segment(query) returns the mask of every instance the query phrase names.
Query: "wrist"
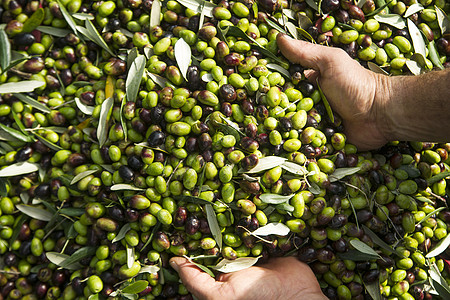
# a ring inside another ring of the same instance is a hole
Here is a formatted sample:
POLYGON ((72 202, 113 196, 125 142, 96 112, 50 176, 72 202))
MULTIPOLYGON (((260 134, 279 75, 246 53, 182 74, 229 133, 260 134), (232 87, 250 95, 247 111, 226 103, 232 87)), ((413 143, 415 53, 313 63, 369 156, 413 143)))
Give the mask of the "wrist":
POLYGON ((373 103, 374 119, 378 130, 380 134, 387 142, 396 140, 396 136, 395 132, 396 128, 395 119, 396 111, 402 108, 395 100, 395 90, 401 88, 397 85, 402 84, 396 78, 380 74, 376 74, 376 89, 373 103))

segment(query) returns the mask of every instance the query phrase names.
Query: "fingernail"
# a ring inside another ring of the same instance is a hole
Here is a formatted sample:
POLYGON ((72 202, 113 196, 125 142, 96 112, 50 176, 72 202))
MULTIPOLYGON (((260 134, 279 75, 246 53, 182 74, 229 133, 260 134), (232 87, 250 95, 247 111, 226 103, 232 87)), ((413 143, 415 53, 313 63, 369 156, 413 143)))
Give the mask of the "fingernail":
POLYGON ((169 263, 174 270, 178 272, 179 271, 179 267, 177 263, 175 261, 171 260, 169 263))
POLYGON ((288 35, 283 33, 279 33, 279 36, 280 34, 282 38, 291 39, 293 39, 288 35))

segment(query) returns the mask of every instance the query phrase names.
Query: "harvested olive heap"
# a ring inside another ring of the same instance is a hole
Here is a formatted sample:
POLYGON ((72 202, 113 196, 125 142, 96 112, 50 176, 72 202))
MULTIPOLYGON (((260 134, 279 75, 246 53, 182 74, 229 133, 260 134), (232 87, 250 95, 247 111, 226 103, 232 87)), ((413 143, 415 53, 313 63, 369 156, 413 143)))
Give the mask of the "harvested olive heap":
POLYGON ((166 299, 193 299, 167 261, 173 256, 185 256, 213 277, 219 272, 233 272, 281 256, 295 256, 312 267, 326 296, 332 299, 449 299, 450 215, 446 179, 450 174, 450 144, 391 142, 378 151, 360 152, 346 140, 339 116, 333 113, 318 85, 306 81, 302 66, 291 64, 279 53, 275 38, 280 31, 295 38, 341 48, 371 71, 395 75, 412 75, 449 66, 450 44, 449 3, 443 0, 371 0, 355 2, 350 0, 240 1, 203 2, 199 0, 120 0, 114 1, 52 0, 46 1, 0 0, 0 258, 0 299, 166 299))

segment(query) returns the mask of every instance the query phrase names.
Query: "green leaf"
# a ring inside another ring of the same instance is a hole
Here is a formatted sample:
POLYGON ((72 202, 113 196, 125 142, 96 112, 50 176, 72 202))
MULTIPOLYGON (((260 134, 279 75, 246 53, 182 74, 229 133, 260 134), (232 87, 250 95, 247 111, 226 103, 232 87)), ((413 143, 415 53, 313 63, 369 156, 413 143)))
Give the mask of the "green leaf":
POLYGON ((295 163, 289 161, 285 161, 280 165, 281 167, 281 168, 295 175, 304 176, 308 175, 309 172, 308 171, 305 167, 295 163))
POLYGON ((156 225, 154 226, 150 235, 143 247, 141 248, 141 252, 143 252, 143 251, 151 242, 155 233, 158 231, 161 225, 162 224, 158 221, 156 225))
POLYGON ((441 239, 435 246, 426 256, 426 258, 431 258, 437 256, 446 250, 450 245, 450 234, 448 234, 445 238, 441 239))
POLYGON ((347 168, 337 168, 333 173, 329 175, 329 178, 330 182, 335 182, 347 176, 352 175, 356 173, 361 170, 361 167, 351 167, 347 168))
POLYGON ((282 33, 286 34, 286 32, 282 27, 281 29, 280 25, 273 21, 268 17, 265 15, 264 14, 264 19, 269 26, 278 31, 282 33))
POLYGON ((283 203, 276 205, 276 209, 279 210, 284 211, 290 213, 291 213, 296 209, 293 206, 287 203, 283 203))
POLYGON ((161 269, 158 266, 154 265, 146 265, 142 266, 139 272, 140 274, 143 273, 147 273, 156 274, 161 269))
POLYGON ((278 72, 285 77, 285 78, 290 79, 290 74, 288 70, 284 68, 279 65, 275 64, 268 64, 265 66, 269 69, 270 69, 274 70, 278 72))
POLYGON ((7 186, 7 182, 4 178, 0 178, 0 196, 6 197, 8 195, 7 186))
POLYGON ((402 165, 398 168, 407 172, 409 177, 412 178, 416 178, 420 176, 421 175, 420 170, 412 165, 402 165))
POLYGON ((139 280, 129 285, 122 290, 123 293, 137 294, 145 290, 149 284, 149 282, 145 280, 139 280))
POLYGON ((406 23, 404 19, 400 15, 396 14, 386 14, 382 15, 376 15, 375 14, 374 19, 381 23, 387 24, 397 28, 400 29, 402 29, 406 27, 406 23))
POLYGON ((96 247, 92 246, 87 246, 82 248, 81 248, 76 251, 68 258, 61 262, 59 266, 63 267, 64 268, 69 268, 75 264, 76 264, 81 260, 87 257, 94 255, 96 251, 96 247))
POLYGON ((83 214, 85 211, 85 209, 81 208, 69 207, 67 208, 61 208, 58 212, 60 213, 58 214, 63 214, 68 216, 77 217, 83 215, 83 214))
POLYGON ((126 95, 128 101, 135 102, 139 91, 139 89, 144 72, 146 63, 146 59, 144 55, 139 55, 132 63, 127 75, 126 86, 126 95))
POLYGON ((35 219, 48 222, 52 219, 53 215, 52 213, 48 211, 41 208, 36 207, 27 205, 19 204, 20 205, 16 205, 16 208, 23 213, 32 218, 35 219))
POLYGON ((59 5, 60 10, 65 20, 68 24, 75 34, 77 34, 76 24, 69 12, 68 12, 66 8, 60 0, 56 0, 59 5))
POLYGON ((104 100, 104 101, 101 105, 100 115, 97 130, 97 138, 99 142, 100 147, 102 147, 106 141, 108 136, 108 132, 109 128, 108 123, 108 116, 110 112, 112 109, 114 101, 113 97, 111 97, 104 100))
POLYGON ((124 134, 124 140, 127 141, 128 133, 127 124, 126 120, 123 115, 123 111, 125 104, 126 101, 122 101, 121 103, 120 112, 120 123, 122 126, 124 134))
POLYGON ((363 282, 366 289, 369 294, 372 298, 374 300, 382 300, 379 282, 378 277, 376 280, 370 283, 363 282))
POLYGON ((70 183, 70 185, 72 185, 78 182, 88 176, 97 172, 99 171, 97 170, 87 170, 85 171, 80 173, 75 176, 70 183))
POLYGON ((36 138, 41 141, 44 145, 55 151, 63 150, 63 148, 58 145, 55 144, 51 142, 45 138, 34 132, 33 132, 36 138))
POLYGON ((443 10, 435 5, 435 9, 437 17, 437 21, 441 30, 441 33, 442 35, 450 29, 450 22, 446 14, 442 11, 443 10))
POLYGON ((167 85, 165 84, 169 81, 167 79, 159 75, 152 73, 151 73, 147 71, 147 74, 150 78, 153 81, 157 84, 162 88, 163 88, 167 85))
POLYGON ((46 82, 35 80, 26 80, 24 81, 15 82, 11 82, 5 83, 0 85, 0 94, 7 93, 16 93, 31 92, 35 90, 37 88, 42 87, 45 83, 46 82))
POLYGON ((160 25, 161 4, 159 0, 154 0, 152 4, 150 15, 150 29, 156 26, 160 25))
POLYGON ((128 52, 127 57, 127 69, 129 72, 129 68, 130 70, 132 64, 137 57, 138 57, 139 53, 138 49, 135 47, 134 47, 128 52))
POLYGON ((15 139, 24 142, 33 142, 34 140, 31 136, 23 134, 22 132, 17 130, 10 127, 8 127, 2 124, 0 124, 0 129, 8 134, 15 139))
MULTIPOLYGON (((47 252, 45 253, 48 260, 52 263, 58 266, 60 266, 61 263, 70 257, 69 255, 64 254, 56 252, 47 252)), ((76 270, 81 268, 82 267, 81 264, 72 264, 74 265, 70 265, 65 269, 72 270, 76 270)))
POLYGON ((203 271, 209 275, 214 278, 215 276, 213 272, 207 267, 201 264, 197 263, 191 259, 187 257, 186 257, 190 262, 203 271))
POLYGON ((389 73, 387 72, 379 66, 378 65, 374 63, 369 61, 367 64, 369 69, 373 72, 376 73, 384 75, 389 75, 389 73))
POLYGON ((4 168, 0 170, 0 177, 9 177, 31 173, 39 170, 39 166, 37 164, 28 162, 24 161, 26 162, 21 162, 15 163, 4 168))
POLYGON ((370 237, 375 244, 387 251, 400 257, 404 258, 405 256, 398 252, 382 240, 372 231, 367 227, 364 225, 362 225, 362 227, 365 233, 366 234, 370 237))
POLYGON ((383 0, 384 4, 378 7, 377 9, 372 12, 365 15, 366 18, 374 16, 378 14, 386 8, 393 0, 392 0, 388 2, 387 3, 383 0))
POLYGON ((173 198, 178 201, 185 201, 190 202, 196 204, 214 204, 209 201, 203 199, 198 197, 191 196, 177 195, 178 196, 174 196, 173 198))
POLYGON ((89 106, 84 103, 77 97, 76 96, 74 100, 77 107, 81 112, 87 115, 92 115, 95 108, 94 106, 89 106))
POLYGON ((430 60, 432 61, 435 66, 442 70, 444 70, 444 67, 441 62, 439 56, 436 46, 434 41, 432 41, 428 43, 428 48, 430 60))
POLYGON ((286 26, 287 29, 291 36, 295 39, 299 39, 299 36, 297 28, 294 24, 290 22, 286 22, 285 26, 286 26))
POLYGON ((34 108, 39 110, 45 113, 50 113, 51 111, 52 110, 45 105, 30 97, 29 96, 17 93, 14 93, 13 95, 20 100, 25 103, 33 107, 34 108))
POLYGON ((334 116, 330 105, 319 84, 318 79, 317 81, 317 85, 322 101, 323 102, 327 112, 327 114, 332 124, 333 122, 334 124, 334 116))
POLYGON ((265 203, 272 204, 279 204, 288 202, 294 195, 295 194, 293 194, 286 196, 281 195, 277 194, 264 193, 259 196, 260 200, 265 203))
POLYGON ((0 29, 0 66, 1 70, 5 70, 10 64, 11 60, 11 46, 8 37, 6 33, 3 29, 0 29))
POLYGON ((66 29, 53 27, 51 26, 38 26, 36 29, 43 33, 58 37, 64 37, 68 34, 72 32, 71 31, 66 29))
POLYGON ((313 9, 318 12, 319 10, 317 3, 313 0, 306 0, 305 2, 313 9))
POLYGON ((212 12, 216 5, 208 1, 196 0, 178 0, 178 2, 184 6, 193 10, 200 13, 200 9, 203 4, 203 9, 205 16, 212 18, 213 16, 212 12))
POLYGON ((434 210, 428 214, 421 220, 416 224, 418 225, 425 221, 434 215, 439 213, 441 211, 445 209, 445 207, 441 207, 439 208, 434 210))
POLYGON ((374 257, 381 258, 375 250, 374 250, 369 246, 363 242, 360 241, 356 239, 352 240, 351 239, 350 243, 356 250, 360 252, 374 257))
POLYGON ((131 268, 133 265, 135 261, 135 252, 134 247, 132 247, 127 244, 126 245, 127 263, 126 263, 128 268, 131 268))
POLYGON ((110 54, 110 55, 115 56, 114 52, 110 49, 108 45, 101 36, 98 32, 97 30, 89 19, 85 19, 85 24, 87 31, 90 34, 87 37, 110 54))
POLYGON ((377 256, 364 253, 361 252, 356 250, 351 249, 344 253, 337 253, 338 257, 344 260, 361 261, 366 261, 379 259, 379 258, 378 254, 377 256))
POLYGON ((445 171, 447 172, 442 172, 438 174, 433 176, 427 180, 427 182, 429 186, 432 185, 437 182, 449 176, 450 176, 450 171, 445 171))
POLYGON ((260 158, 256 166, 250 170, 244 172, 249 174, 256 173, 268 170, 273 168, 279 166, 287 160, 286 158, 275 156, 265 156, 267 157, 260 158))
POLYGON ((44 20, 45 14, 43 7, 39 8, 32 14, 30 18, 29 18, 24 22, 22 32, 30 32, 37 28, 42 22, 44 20))
POLYGON ((222 235, 217 219, 216 215, 213 208, 211 204, 207 204, 206 203, 205 208, 207 219, 211 233, 213 236, 220 250, 222 249, 222 235))
MULTIPOLYGON (((301 14, 297 14, 298 18, 298 25, 301 29, 305 30, 311 26, 313 24, 311 20, 308 16, 301 14)), ((311 39, 312 41, 312 36, 311 39)))
POLYGON ((116 236, 112 241, 112 243, 114 243, 123 239, 128 231, 131 230, 131 226, 130 223, 126 223, 120 230, 116 236))
POLYGON ((25 130, 25 126, 24 125, 17 115, 17 114, 13 109, 11 112, 14 120, 17 126, 24 135, 29 136, 29 133, 25 130))
POLYGON ((432 263, 428 272, 430 276, 430 281, 432 286, 437 292, 442 299, 449 299, 450 295, 450 288, 445 278, 440 273, 438 268, 435 263, 432 263))
POLYGON ((212 268, 223 273, 229 273, 238 271, 249 268, 249 267, 253 266, 257 262, 260 257, 241 257, 234 260, 222 259, 217 265, 213 267, 212 268))
MULTIPOLYGON (((20 214, 17 218, 15 224, 13 232, 10 238, 10 241, 14 241, 17 239, 20 232, 23 224, 30 218, 24 214, 20 214)), ((10 243, 10 249, 12 244, 13 243, 10 243)))

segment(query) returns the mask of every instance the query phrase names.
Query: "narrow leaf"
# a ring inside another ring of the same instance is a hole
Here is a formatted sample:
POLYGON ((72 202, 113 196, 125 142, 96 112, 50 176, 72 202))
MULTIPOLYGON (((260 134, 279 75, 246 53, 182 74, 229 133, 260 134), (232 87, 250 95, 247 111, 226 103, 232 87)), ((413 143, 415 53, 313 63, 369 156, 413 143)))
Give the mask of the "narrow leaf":
POLYGON ((135 261, 135 254, 134 247, 130 247, 127 243, 126 247, 127 261, 127 267, 130 268, 132 267, 135 261))
POLYGON ((287 161, 286 161, 281 164, 281 168, 293 174, 303 176, 307 175, 308 173, 307 169, 305 167, 295 163, 287 161))
POLYGON ((383 2, 385 2, 385 3, 372 12, 365 15, 366 18, 371 17, 377 15, 387 7, 393 0, 390 1, 386 3, 384 0, 383 2))
POLYGON ((32 31, 38 27, 42 22, 44 20, 45 14, 44 9, 42 8, 38 8, 31 16, 30 18, 29 18, 24 22, 22 32, 26 32, 27 33, 32 31))
POLYGON ((94 20, 95 18, 96 17, 90 14, 84 13, 75 13, 71 15, 73 16, 72 17, 83 21, 87 19, 90 20, 94 20))
POLYGON ((275 235, 282 236, 286 236, 290 231, 289 227, 288 227, 282 223, 270 223, 266 225, 259 228, 252 232, 252 235, 261 236, 265 236, 273 234, 275 235))
POLYGON ((445 209, 445 207, 441 207, 437 209, 436 209, 428 214, 421 220, 417 223, 417 225, 420 224, 428 219, 434 215, 439 213, 441 211, 445 209))
POLYGON ((405 18, 407 18, 416 13, 424 9, 424 8, 420 3, 416 3, 411 5, 410 5, 406 11, 405 12, 403 16, 405 18))
POLYGON ((154 265, 148 265, 150 266, 145 266, 141 267, 140 271, 138 272, 141 273, 149 273, 154 274, 159 273, 157 272, 161 269, 158 266, 154 265))
MULTIPOLYGON (((56 252, 47 252, 46 255, 47 259, 52 263, 58 266, 65 260, 71 256, 64 254, 56 252)), ((79 268, 75 265, 70 266, 68 269, 71 270, 75 270, 79 268)), ((79 265, 80 267, 82 266, 80 265, 79 265)))
POLYGON ((406 23, 404 19, 400 15, 396 14, 386 14, 382 15, 380 14, 374 16, 374 19, 381 23, 387 24, 397 28, 400 29, 402 29, 406 27, 406 23))
POLYGON ((112 98, 107 98, 101 105, 100 115, 98 124, 97 133, 97 138, 99 142, 100 147, 103 146, 106 141, 108 134, 108 116, 112 108, 114 101, 115 100, 111 97, 112 98))
POLYGON ((332 124, 333 122, 334 124, 334 116, 332 111, 331 106, 330 106, 328 101, 319 84, 318 79, 317 81, 317 85, 322 101, 323 102, 327 112, 327 114, 332 124))
POLYGON ((65 20, 68 24, 75 34, 77 33, 76 24, 73 19, 69 12, 68 12, 66 8, 60 0, 57 0, 61 12, 65 20))
POLYGON ((269 156, 259 159, 258 163, 255 167, 250 170, 245 172, 250 174, 253 173, 257 173, 263 171, 268 170, 280 165, 286 161, 287 159, 282 157, 272 156, 269 156))
POLYGON ((191 49, 189 45, 185 42, 183 38, 180 38, 175 44, 174 49, 174 53, 176 61, 179 67, 180 71, 187 82, 187 78, 186 76, 188 68, 190 64, 191 56, 191 49))
POLYGON ((279 65, 275 64, 268 64, 265 66, 269 69, 270 69, 274 70, 278 72, 285 77, 285 78, 290 79, 290 75, 289 71, 279 65))
POLYGON ((372 62, 369 61, 367 64, 369 69, 373 72, 376 73, 384 75, 389 75, 389 73, 376 64, 372 62))
POLYGON ((59 28, 54 27, 50 26, 38 26, 36 29, 43 33, 58 37, 64 37, 71 32, 70 30, 59 28))
POLYGON ((61 208, 58 212, 59 214, 63 214, 68 216, 77 217, 82 215, 85 211, 85 209, 83 208, 79 208, 70 207, 66 208, 61 208))
POLYGON ((3 29, 0 29, 0 67, 2 71, 6 69, 10 64, 11 60, 11 46, 8 37, 6 33, 3 29))
POLYGON ((432 61, 435 66, 442 70, 444 69, 444 67, 441 62, 440 59, 436 46, 434 41, 430 41, 428 45, 429 56, 431 61, 432 61))
POLYGON ((5 83, 0 85, 0 94, 7 93, 16 93, 31 92, 45 84, 45 82, 36 80, 24 80, 26 81, 13 82, 5 83))
POLYGON ((297 28, 294 24, 290 22, 286 22, 285 26, 287 27, 288 31, 294 39, 299 39, 299 36, 297 28))
POLYGON ((387 251, 400 257, 404 257, 405 256, 401 254, 395 250, 381 239, 372 231, 367 227, 364 225, 362 225, 362 227, 365 233, 366 234, 370 237, 375 244, 387 251))
POLYGON ((207 83, 214 80, 214 79, 211 73, 206 73, 201 77, 202 81, 203 81, 207 83))
POLYGON ((201 1, 191 0, 178 0, 178 2, 182 4, 182 5, 195 11, 195 12, 199 12, 203 1, 204 5, 203 8, 205 16, 212 18, 213 16, 212 12, 214 8, 216 5, 208 1, 204 1, 200 0, 201 1))
POLYGON ((210 230, 216 242, 219 247, 219 249, 222 249, 222 235, 217 219, 216 215, 213 208, 211 204, 206 204, 205 207, 206 215, 210 230))
POLYGON ((140 85, 142 80, 142 76, 143 76, 146 63, 146 59, 144 55, 140 55, 134 60, 127 75, 126 86, 126 93, 128 101, 135 102, 138 94, 140 85))
POLYGON ((306 0, 305 2, 313 9, 316 11, 320 11, 319 10, 317 3, 313 0, 306 0))
POLYGON ((296 12, 291 9, 282 9, 282 13, 287 17, 293 20, 296 20, 296 12))
POLYGON ((60 264, 61 267, 65 268, 69 268, 74 265, 78 263, 81 260, 87 257, 94 255, 96 251, 96 247, 92 246, 88 246, 79 249, 72 254, 72 255, 62 262, 60 264))
POLYGON ((87 170, 85 171, 80 173, 75 176, 70 183, 70 185, 72 185, 78 182, 84 178, 88 176, 97 172, 99 170, 87 170))
POLYGON ((95 43, 106 51, 113 56, 115 56, 114 52, 110 49, 108 45, 100 35, 97 30, 89 19, 88 18, 85 22, 86 28, 88 31, 90 35, 91 36, 87 38, 89 38, 95 43))
POLYGON ((297 14, 298 16, 298 24, 301 29, 306 30, 308 28, 313 24, 311 20, 308 16, 301 14, 297 14))
POLYGON ((34 139, 28 135, 26 135, 20 131, 4 125, 2 124, 0 124, 0 126, 1 130, 5 132, 14 138, 20 141, 25 142, 30 142, 34 141, 34 139))
POLYGON ((150 29, 154 27, 155 26, 160 25, 160 24, 161 4, 159 0, 154 0, 152 4, 150 16, 150 29))
POLYGON ((110 187, 111 191, 118 191, 122 190, 129 191, 139 191, 141 192, 146 190, 144 189, 138 188, 132 185, 128 184, 116 184, 110 187))
POLYGON ((120 230, 116 236, 112 241, 112 243, 114 243, 123 239, 128 231, 131 230, 131 226, 130 223, 126 223, 120 230))
POLYGON ((259 51, 265 56, 266 56, 279 64, 283 67, 288 68, 289 66, 289 64, 284 61, 279 57, 265 48, 260 46, 256 44, 251 44, 251 47, 259 51))
POLYGON ((149 284, 149 282, 145 280, 139 280, 129 285, 122 290, 123 293, 137 294, 145 290, 149 284))
POLYGON ((294 195, 295 194, 287 195, 289 196, 284 196, 276 194, 264 193, 266 194, 261 194, 259 197, 262 202, 270 204, 279 204, 284 203, 290 200, 294 195))
POLYGON ((420 170, 412 165, 402 165, 398 168, 407 172, 409 177, 412 178, 416 178, 420 176, 421 174, 420 170))
POLYGON ((380 289, 379 281, 378 278, 376 280, 370 283, 363 282, 366 289, 369 294, 372 298, 374 300, 382 300, 380 289))
POLYGON ((442 35, 450 29, 450 22, 446 14, 442 11, 443 10, 435 5, 435 9, 437 17, 437 21, 441 30, 441 33, 442 35))
POLYGON ((339 180, 347 176, 352 175, 356 173, 361 170, 361 167, 350 167, 348 168, 337 168, 333 173, 329 175, 329 178, 330 182, 334 182, 339 180))
POLYGON ((81 101, 78 97, 74 97, 76 98, 74 99, 77 107, 80 111, 87 115, 92 115, 95 107, 86 105, 82 102, 81 101))
POLYGON ((286 34, 286 31, 282 28, 275 22, 270 19, 269 17, 265 16, 264 15, 264 19, 269 26, 278 31, 282 33, 286 34))
POLYGON ((447 172, 442 172, 438 174, 433 176, 427 180, 427 182, 429 186, 432 185, 437 182, 449 176, 450 176, 450 171, 445 171, 447 172))
POLYGON ((412 40, 415 53, 418 53, 426 57, 426 47, 424 39, 420 31, 414 23, 409 19, 407 19, 407 23, 409 32, 412 40))
POLYGON ((376 252, 369 246, 363 242, 362 242, 358 240, 354 239, 355 240, 351 240, 350 243, 355 249, 362 253, 363 253, 380 258, 380 257, 377 252, 376 252))
POLYGON ((51 111, 51 109, 46 106, 45 105, 30 97, 29 96, 17 93, 14 93, 13 95, 20 100, 25 103, 28 104, 34 108, 39 110, 45 113, 50 113, 51 111))
POLYGON ((128 52, 127 57, 127 70, 129 71, 130 67, 131 69, 132 64, 136 58, 137 58, 139 54, 139 49, 138 51, 137 47, 134 47, 128 52))
POLYGON ((0 170, 0 177, 8 177, 26 174, 37 171, 39 170, 39 166, 37 164, 28 162, 20 162, 13 164, 6 167, 0 170))
POLYGON ((179 196, 174 196, 173 198, 178 201, 185 201, 190 202, 196 204, 213 204, 211 202, 198 197, 191 196, 177 195, 179 196))
POLYGON ((212 268, 223 273, 229 273, 238 271, 249 268, 250 267, 254 265, 258 261, 259 257, 241 257, 234 260, 222 259, 217 265, 213 267, 212 268))
POLYGON ((289 213, 291 213, 296 209, 293 206, 287 203, 276 204, 276 209, 283 211, 285 211, 289 213))
POLYGON ((436 245, 426 256, 426 258, 431 258, 437 256, 446 250, 450 245, 450 234, 448 234, 445 238, 441 239, 436 245))
POLYGON ((16 205, 16 208, 23 213, 34 219, 35 219, 48 222, 49 221, 50 221, 53 216, 54 215, 50 212, 41 208, 36 207, 27 205, 19 204, 20 205, 16 205))
POLYGON ((214 273, 207 267, 201 264, 197 263, 194 261, 188 258, 190 262, 206 273, 212 277, 215 277, 214 273))
POLYGON ((153 73, 147 72, 147 75, 157 84, 162 88, 164 88, 165 87, 168 80, 161 76, 153 73))
POLYGON ((63 148, 58 145, 55 144, 51 142, 47 139, 41 136, 36 133, 34 133, 35 137, 39 140, 46 146, 51 149, 55 151, 63 150, 63 148))
POLYGON ((344 253, 338 253, 338 257, 344 260, 361 261, 366 261, 379 259, 379 258, 378 254, 377 256, 360 252, 360 251, 355 250, 351 249, 344 253))

